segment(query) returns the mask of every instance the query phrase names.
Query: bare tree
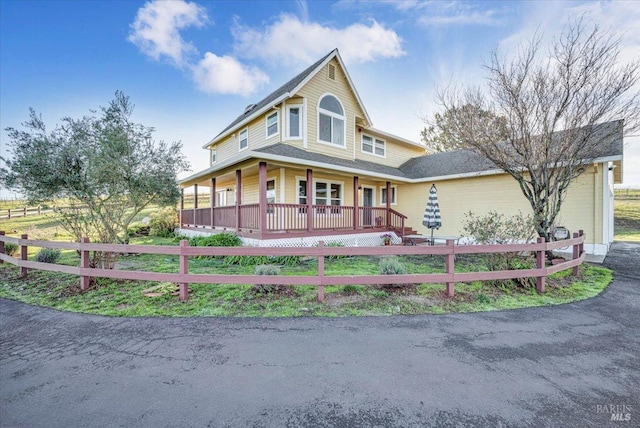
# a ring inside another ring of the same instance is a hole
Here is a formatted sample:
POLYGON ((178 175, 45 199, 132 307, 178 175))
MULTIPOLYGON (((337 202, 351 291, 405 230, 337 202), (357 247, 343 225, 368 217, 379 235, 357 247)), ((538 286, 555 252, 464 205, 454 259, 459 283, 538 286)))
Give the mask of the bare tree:
POLYGON ((489 63, 484 65, 487 75, 485 87, 467 88, 446 88, 439 91, 438 100, 443 106, 446 119, 436 130, 447 137, 440 140, 446 143, 448 149, 467 149, 484 157, 513 177, 530 203, 538 235, 548 240, 570 183, 586 170, 584 166, 592 162, 612 144, 619 142, 624 131, 628 133, 637 128, 640 115, 639 93, 635 87, 640 77, 640 61, 636 60, 627 64, 618 64, 621 39, 600 30, 596 24, 589 29, 581 19, 568 25, 546 55, 541 48, 541 37, 536 37, 511 60, 502 59, 497 50, 493 52, 489 63))

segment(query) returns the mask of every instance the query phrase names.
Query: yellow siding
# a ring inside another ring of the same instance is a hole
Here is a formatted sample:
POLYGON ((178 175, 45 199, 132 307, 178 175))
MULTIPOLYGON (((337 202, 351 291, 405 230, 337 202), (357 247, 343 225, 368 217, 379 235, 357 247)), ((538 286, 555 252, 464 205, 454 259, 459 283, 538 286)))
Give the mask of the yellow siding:
POLYGON ((334 59, 330 63, 336 67, 335 82, 327 77, 327 66, 321 69, 297 94, 307 99, 307 108, 306 112, 307 124, 308 151, 322 153, 330 156, 353 159, 353 154, 355 131, 355 118, 365 116, 358 104, 357 100, 349 85, 345 75, 338 62, 334 59), (339 99, 345 109, 345 117, 346 139, 344 148, 318 142, 318 130, 317 126, 318 112, 317 108, 320 97, 326 93, 331 93, 339 99))
MULTIPOLYGON (((506 174, 497 175, 438 181, 436 183, 443 225, 435 234, 462 236, 462 227, 466 214, 470 211, 477 215, 483 215, 493 210, 510 216, 519 213, 528 214, 532 211, 530 205, 522 193, 516 181, 506 174)), ((566 226, 573 233, 581 229, 585 231, 588 243, 602 243, 602 203, 601 196, 602 176, 595 173, 591 168, 571 184, 556 224, 566 226)), ((421 233, 429 232, 421 223, 431 183, 398 185, 398 204, 395 209, 408 216, 406 224, 421 233)))

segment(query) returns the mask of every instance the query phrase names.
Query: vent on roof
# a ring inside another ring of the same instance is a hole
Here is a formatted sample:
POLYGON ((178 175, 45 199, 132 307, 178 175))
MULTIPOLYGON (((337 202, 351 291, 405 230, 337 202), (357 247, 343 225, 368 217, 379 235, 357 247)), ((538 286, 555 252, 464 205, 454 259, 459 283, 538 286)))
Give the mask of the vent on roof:
POLYGON ((328 66, 328 78, 335 81, 335 66, 330 64, 328 66))
POLYGON ((255 104, 251 104, 247 106, 244 111, 244 114, 246 114, 252 111, 257 105, 255 104))

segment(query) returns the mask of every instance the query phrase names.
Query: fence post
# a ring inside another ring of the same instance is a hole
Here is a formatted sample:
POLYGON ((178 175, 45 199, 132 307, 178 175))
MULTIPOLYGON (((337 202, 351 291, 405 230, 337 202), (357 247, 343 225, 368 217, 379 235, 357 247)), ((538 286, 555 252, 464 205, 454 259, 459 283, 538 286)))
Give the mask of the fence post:
MULTIPOLYGON (((180 240, 180 247, 181 250, 180 255, 180 269, 179 273, 182 275, 188 274, 188 256, 183 254, 183 249, 189 246, 189 240, 180 240)), ((184 302, 188 301, 188 282, 179 282, 179 301, 184 302)))
MULTIPOLYGON (((90 269, 90 262, 89 251, 86 250, 83 244, 89 243, 89 238, 83 237, 80 241, 80 257, 81 269, 90 269)), ((91 277, 86 275, 80 275, 80 287, 81 291, 87 291, 90 285, 90 281, 91 277)))
MULTIPOLYGON (((455 263, 454 244, 454 240, 447 239, 446 244, 449 250, 446 257, 446 274, 454 274, 455 270, 455 263)), ((452 281, 446 283, 446 297, 453 297, 455 292, 454 289, 456 283, 452 281)))
POLYGON ((7 219, 11 219, 11 210, 10 208, 6 211, 8 211, 8 214, 7 219))
MULTIPOLYGON (((579 253, 579 244, 574 244, 573 247, 573 252, 572 259, 574 260, 578 258, 580 254, 579 253)), ((572 271, 572 275, 574 276, 578 275, 578 266, 574 266, 572 271)), ((579 237, 579 233, 575 232, 574 231, 573 236, 574 239, 579 237)))
POLYGON ((323 283, 324 273, 324 260, 325 262, 324 253, 324 241, 319 241, 318 246, 322 254, 318 256, 318 274, 320 281, 318 288, 318 301, 322 303, 324 300, 324 287, 323 283))
MULTIPOLYGON (((4 241, 0 241, 0 254, 4 254, 5 252, 5 245, 4 241)), ((5 231, 0 231, 0 236, 5 236, 5 231)), ((4 262, 1 258, 0 260, 0 264, 2 264, 4 262)))
POLYGON ((38 206, 37 209, 38 215, 41 215, 41 206, 38 206))
MULTIPOLYGON (((581 256, 584 251, 584 239, 579 245, 579 256, 580 254, 581 256)), ((581 238, 584 234, 584 231, 582 230, 583 229, 579 230, 579 235, 581 238)))
MULTIPOLYGON (((21 244, 21 258, 22 262, 27 260, 28 249, 27 245, 21 244)), ((22 277, 26 277, 28 273, 27 267, 21 266, 20 271, 22 277)), ((20 239, 24 240, 28 239, 28 235, 26 234, 22 234, 20 239)))
POLYGON ((25 207, 27 206, 23 207, 23 216, 26 217, 27 217, 27 207, 25 207))
MULTIPOLYGON (((544 237, 538 237, 537 242, 539 246, 538 250, 536 252, 536 265, 539 270, 544 268, 545 266, 546 241, 544 237)), ((539 276, 536 277, 536 289, 538 293, 545 293, 546 272, 545 275, 539 276)))

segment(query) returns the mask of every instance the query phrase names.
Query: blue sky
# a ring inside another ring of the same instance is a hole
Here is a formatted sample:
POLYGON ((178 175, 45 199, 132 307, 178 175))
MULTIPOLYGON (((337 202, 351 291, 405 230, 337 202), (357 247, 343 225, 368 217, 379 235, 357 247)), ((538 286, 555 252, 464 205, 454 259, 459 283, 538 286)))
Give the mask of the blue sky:
MULTIPOLYGON (((496 47, 507 55, 539 30, 547 43, 566 24, 568 17, 584 17, 622 35, 622 59, 640 58, 640 8, 633 1, 601 2, 478 2, 403 0, 369 1, 98 1, 35 1, 1 0, 0 9, 0 154, 7 156, 6 126, 16 127, 28 117, 28 107, 33 107, 52 128, 64 116, 78 117, 101 105, 106 105, 117 89, 125 92, 136 105, 135 120, 156 129, 155 139, 182 142, 194 172, 208 166, 208 159, 201 147, 241 112, 246 105, 255 102, 337 46, 376 127, 417 142, 423 125, 421 117, 438 109, 434 99, 435 87, 450 82, 468 84, 482 83, 482 63, 496 47)), ((625 156, 625 183, 640 185, 640 138, 628 138, 625 156)))

